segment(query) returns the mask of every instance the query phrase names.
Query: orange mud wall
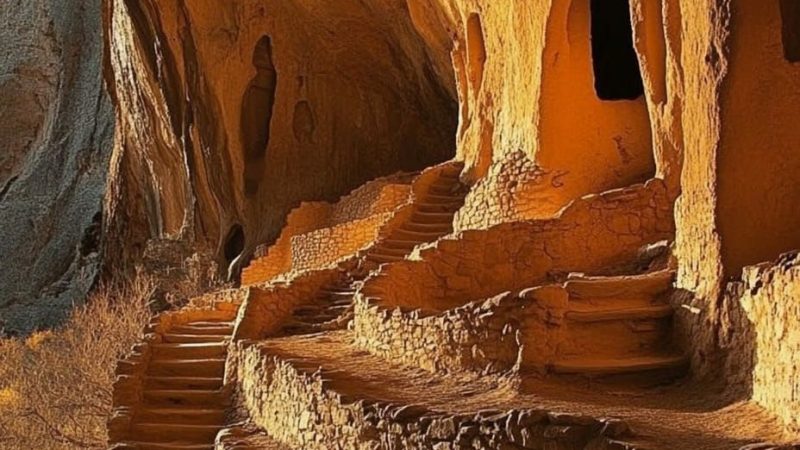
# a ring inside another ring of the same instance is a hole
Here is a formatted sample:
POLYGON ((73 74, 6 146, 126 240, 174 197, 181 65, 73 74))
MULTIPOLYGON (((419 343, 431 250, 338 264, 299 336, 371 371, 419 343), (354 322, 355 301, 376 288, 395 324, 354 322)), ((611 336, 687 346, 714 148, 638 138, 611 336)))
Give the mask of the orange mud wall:
POLYGON ((800 63, 791 63, 785 58, 782 37, 782 19, 780 1, 758 2, 740 0, 732 2, 727 75, 723 83, 721 102, 721 138, 718 159, 719 194, 718 219, 723 264, 726 275, 738 277, 745 266, 775 259, 780 253, 800 248, 800 207, 800 184, 797 179, 800 172, 800 63))
POLYGON ((596 93, 591 33, 590 0, 562 1, 539 0, 509 4, 478 0, 455 2, 431 2, 408 0, 413 22, 432 49, 452 61, 459 101, 458 157, 466 162, 465 178, 475 183, 455 222, 456 230, 485 228, 504 221, 549 218, 577 197, 644 181, 654 176, 667 180, 672 198, 677 195, 680 155, 679 101, 672 101, 679 93, 668 90, 681 81, 666 70, 667 60, 675 57, 668 48, 666 19, 661 12, 670 8, 659 0, 630 0, 630 32, 643 82, 643 94, 633 99, 603 100, 596 93))

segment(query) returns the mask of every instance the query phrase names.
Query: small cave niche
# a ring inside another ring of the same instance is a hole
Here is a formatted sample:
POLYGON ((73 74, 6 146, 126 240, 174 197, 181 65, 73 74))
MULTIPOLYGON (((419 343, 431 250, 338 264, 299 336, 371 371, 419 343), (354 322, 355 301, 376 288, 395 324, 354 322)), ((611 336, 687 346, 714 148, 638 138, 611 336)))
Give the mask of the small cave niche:
POLYGON ((644 87, 638 59, 633 43, 633 31, 630 13, 629 0, 591 0, 590 6, 591 16, 591 38, 592 60, 596 93, 601 100, 634 100, 644 95, 644 87))
POLYGON ((780 7, 782 26, 782 37, 784 56, 787 61, 791 63, 795 63, 800 62, 800 0, 780 0, 780 7))
POLYGON ((277 82, 277 76, 272 56, 272 42, 270 36, 264 36, 258 42, 254 50, 252 62, 256 70, 256 74, 249 83, 242 100, 241 121, 241 131, 244 156, 244 167, 245 193, 249 196, 256 194, 261 178, 263 164, 270 138, 270 127, 275 101, 277 82))
POLYGON ((229 265, 238 257, 241 255, 245 247, 245 235, 243 227, 239 224, 234 224, 228 232, 224 241, 223 252, 226 261, 229 265))
POLYGON ((485 43, 484 33, 481 18, 476 12, 470 15, 467 24, 466 36, 467 44, 468 76, 471 90, 477 94, 482 85, 487 54, 485 43))

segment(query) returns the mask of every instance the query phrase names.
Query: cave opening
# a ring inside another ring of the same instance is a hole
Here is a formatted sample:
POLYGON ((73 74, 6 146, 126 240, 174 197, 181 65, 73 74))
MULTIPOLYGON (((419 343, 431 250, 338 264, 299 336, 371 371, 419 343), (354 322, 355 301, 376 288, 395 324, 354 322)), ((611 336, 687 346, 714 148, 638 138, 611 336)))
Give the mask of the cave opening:
POLYGON ((590 6, 591 16, 591 36, 592 58, 596 93, 601 100, 634 100, 644 95, 644 87, 638 59, 633 43, 633 32, 629 4, 629 0, 591 0, 590 6))
POLYGON ((780 6, 782 26, 782 36, 784 55, 785 59, 792 63, 800 62, 800 1, 796 0, 780 0, 780 6))
POLYGON ((224 249, 223 247, 224 256, 228 264, 232 263, 244 251, 246 238, 243 228, 240 224, 235 224, 230 229, 224 241, 224 249))
POLYGON ((241 121, 241 131, 244 156, 244 170, 245 192, 249 197, 257 192, 262 176, 263 165, 270 139, 270 129, 276 95, 277 81, 277 73, 273 62, 272 41, 269 36, 264 36, 258 41, 253 54, 253 64, 257 72, 248 85, 242 100, 241 121))
POLYGON ((480 16, 474 12, 468 19, 466 32, 467 46, 468 67, 470 87, 475 95, 481 89, 487 55, 483 27, 480 16))

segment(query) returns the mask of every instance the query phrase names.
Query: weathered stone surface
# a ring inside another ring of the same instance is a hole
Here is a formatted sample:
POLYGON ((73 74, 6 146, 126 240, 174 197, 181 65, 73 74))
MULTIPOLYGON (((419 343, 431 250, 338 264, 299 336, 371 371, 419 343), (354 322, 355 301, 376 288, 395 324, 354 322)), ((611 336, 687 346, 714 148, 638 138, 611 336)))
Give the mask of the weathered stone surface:
POLYGON ((98 272, 101 235, 101 207, 114 130, 113 110, 102 79, 103 35, 100 0, 88 0, 78 5, 55 0, 5 1, 0 4, 0 41, 4 42, 0 55, 0 225, 3 234, 0 244, 0 331, 25 332, 59 323, 73 303, 82 301, 98 272))

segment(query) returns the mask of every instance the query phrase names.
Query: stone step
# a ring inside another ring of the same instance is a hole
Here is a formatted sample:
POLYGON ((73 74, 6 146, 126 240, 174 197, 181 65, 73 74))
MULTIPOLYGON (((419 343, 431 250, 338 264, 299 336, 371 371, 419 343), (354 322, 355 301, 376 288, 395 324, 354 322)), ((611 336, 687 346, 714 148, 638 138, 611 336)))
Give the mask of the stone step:
POLYGON ((214 390, 146 390, 142 393, 145 404, 154 406, 177 407, 214 407, 227 406, 228 399, 224 391, 220 389, 214 390))
POLYGON ((214 444, 201 444, 185 442, 156 442, 134 441, 128 441, 111 446, 111 450, 214 450, 215 448, 214 444))
POLYGON ((168 443, 173 442, 206 444, 213 443, 217 434, 222 427, 218 425, 193 425, 173 424, 151 423, 136 423, 131 426, 132 434, 143 441, 168 443))
POLYGON ((678 376, 686 371, 688 364, 688 360, 685 356, 666 354, 668 355, 647 356, 628 358, 600 358, 596 359, 588 358, 565 359, 552 364, 551 369, 553 373, 562 374, 592 376, 603 376, 651 372, 670 372, 678 376))
POLYGON ((173 327, 168 331, 172 334, 204 335, 231 335, 233 331, 233 325, 229 323, 212 325, 210 324, 200 324, 192 323, 194 324, 181 325, 173 327))
POLYGON ((624 308, 588 308, 572 309, 565 314, 566 318, 571 321, 587 323, 613 321, 650 320, 656 320, 669 318, 673 315, 674 311, 670 305, 664 304, 656 304, 652 305, 624 308))
POLYGON ((211 359, 192 359, 151 361, 147 371, 148 375, 157 376, 192 377, 222 377, 224 373, 225 359, 217 358, 211 359))
POLYGON ((438 233, 442 235, 452 232, 453 228, 451 223, 437 223, 433 224, 429 223, 423 223, 412 221, 404 224, 403 229, 412 231, 417 232, 434 233, 438 233))
POLYGON ((429 187, 428 194, 432 194, 436 195, 445 196, 463 197, 463 194, 460 192, 464 189, 459 183, 455 182, 442 182, 438 181, 429 187))
POLYGON ((403 257, 399 257, 390 255, 385 255, 377 253, 370 253, 367 255, 367 259, 380 264, 397 262, 405 260, 403 257))
POLYGON ((652 299, 667 292, 672 286, 675 274, 671 269, 638 275, 612 276, 586 276, 579 274, 570 275, 565 285, 571 299, 592 299, 637 298, 652 299))
POLYGON ((372 249, 372 253, 376 253, 380 254, 396 256, 403 257, 410 253, 410 249, 401 249, 388 247, 381 245, 379 245, 372 249))
POLYGON ((153 359, 157 360, 168 359, 192 359, 215 358, 224 357, 227 350, 227 342, 221 342, 219 343, 176 343, 154 344, 151 346, 153 359))
POLYGON ((136 422, 151 423, 201 425, 214 425, 221 426, 225 424, 226 416, 226 409, 181 408, 146 408, 136 412, 136 422))
POLYGON ((393 232, 391 236, 391 240, 412 240, 421 243, 426 243, 435 241, 444 234, 440 232, 420 231, 416 231, 405 228, 401 228, 393 232))
POLYGON ((452 218, 456 211, 462 207, 463 202, 459 200, 454 200, 455 201, 444 203, 445 202, 432 203, 422 202, 414 204, 416 211, 422 213, 435 213, 448 214, 452 218))
POLYGON ((210 334, 180 334, 168 333, 163 335, 164 341, 168 343, 201 343, 226 342, 231 336, 222 334, 218 335, 210 334))
POLYGON ((424 203, 433 204, 446 203, 444 204, 455 203, 464 203, 464 195, 458 193, 452 194, 439 194, 427 193, 422 195, 420 201, 424 203))
POLYGON ((145 378, 144 389, 165 390, 196 389, 201 390, 211 390, 221 388, 223 384, 223 377, 159 377, 149 376, 145 378))
POLYGON ((381 242, 381 246, 385 248, 392 248, 403 249, 409 251, 409 252, 419 244, 425 243, 425 241, 413 240, 405 240, 387 239, 381 242))
POLYGON ((445 224, 450 226, 453 219, 453 214, 446 212, 427 212, 415 211, 411 217, 411 221, 415 223, 424 224, 445 224))

